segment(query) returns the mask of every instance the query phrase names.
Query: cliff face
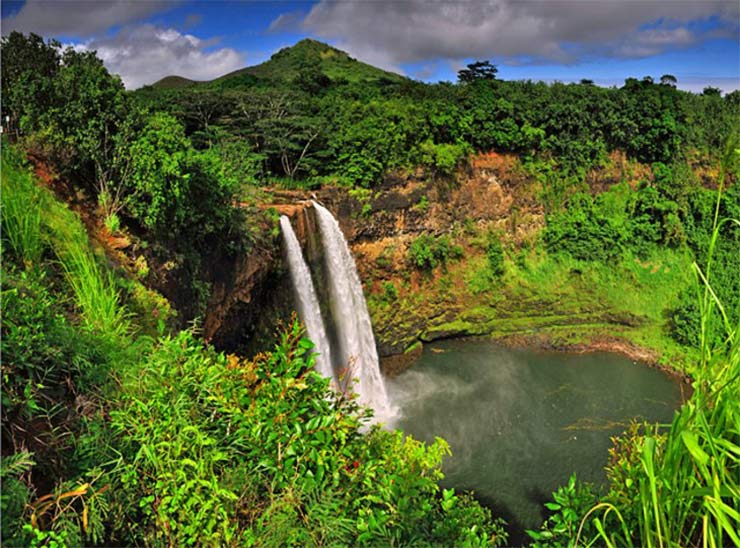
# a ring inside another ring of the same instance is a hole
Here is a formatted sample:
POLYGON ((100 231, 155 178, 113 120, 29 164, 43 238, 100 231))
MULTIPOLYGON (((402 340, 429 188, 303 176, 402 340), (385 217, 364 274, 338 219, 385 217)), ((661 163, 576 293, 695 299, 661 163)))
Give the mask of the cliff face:
MULTIPOLYGON (((512 239, 523 240, 542 226, 542 213, 533 200, 532 182, 519 170, 513 157, 492 154, 478 157, 468 170, 460 174, 456 181, 426 179, 414 174, 404 177, 388 177, 376 190, 359 193, 342 188, 328 188, 312 193, 296 191, 273 191, 272 203, 263 205, 289 217, 304 250, 304 254, 317 273, 315 283, 319 292, 323 294, 322 249, 310 199, 316 199, 328 207, 337 218, 352 249, 368 298, 380 355, 385 359, 386 369, 396 369, 420 351, 420 345, 415 344, 431 326, 454 319, 467 304, 458 295, 424 291, 422 286, 429 281, 409 267, 406 249, 419 234, 458 234, 465 226, 477 230, 494 228, 511 234, 512 239), (400 306, 398 314, 382 314, 374 297, 383 291, 384 284, 400 285, 410 281, 406 293, 424 296, 419 307, 400 306)), ((291 283, 282 259, 280 237, 272 249, 260 249, 228 266, 217 276, 204 328, 205 336, 219 347, 246 350, 250 339, 267 337, 278 318, 287 319, 293 306, 291 283)), ((468 248, 465 255, 481 252, 468 248)))
MULTIPOLYGON (((272 340, 277 322, 288 319, 293 308, 291 281, 283 261, 281 237, 277 235, 249 253, 211 266, 212 289, 203 326, 203 337, 220 349, 251 354, 265 347, 261 342, 272 340)), ((299 239, 304 245, 312 229, 308 225, 302 203, 279 206, 279 213, 290 217, 299 239)))
MULTIPOLYGON (((471 335, 491 335, 513 341, 529 341, 554 346, 572 344, 579 337, 567 338, 574 333, 600 334, 599 329, 611 333, 640 326, 641 318, 615 313, 588 290, 587 281, 579 282, 577 271, 564 286, 539 290, 537 280, 524 287, 490 279, 487 274, 486 239, 494 233, 510 252, 536 251, 538 235, 544 225, 544 212, 538 198, 541 185, 524 171, 514 156, 491 153, 474 157, 469 166, 452 180, 424 177, 422 173, 391 176, 371 190, 323 189, 314 193, 297 191, 272 191, 270 204, 263 205, 289 216, 314 272, 316 289, 326 299, 321 244, 310 200, 315 199, 324 204, 338 219, 354 255, 367 298, 379 352, 386 373, 402 368, 420 353, 421 343, 447 337, 471 335), (409 258, 409 247, 422 234, 446 238, 457 250, 457 255, 429 272, 415 268, 409 258)), ((205 329, 206 336, 222 347, 244 350, 249 339, 268 340, 278 318, 287 319, 294 305, 291 282, 282 260, 281 239, 277 236, 274 247, 239 259, 215 285, 205 329)), ((595 191, 603 190, 620 179, 629 179, 617 157, 609 170, 590 174, 587 183, 595 191)))
MULTIPOLYGON (((203 337, 220 349, 251 355, 272 345, 279 322, 288 322, 295 307, 292 283, 284 259, 282 238, 276 231, 274 237, 261 247, 256 248, 246 255, 239 256, 227 262, 221 262, 211 266, 212 289, 203 326, 203 337)), ((307 260, 319 266, 323 256, 318 231, 310 202, 303 194, 280 203, 263 205, 263 209, 273 209, 277 214, 288 216, 307 260)))
POLYGON ((466 266, 483 260, 483 246, 479 240, 488 232, 494 232, 514 246, 533 240, 544 225, 544 214, 536 199, 536 183, 523 172, 513 156, 488 154, 476 157, 466 171, 459 173, 454 181, 414 177, 389 179, 365 202, 331 192, 319 197, 328 201, 330 209, 339 212, 342 225, 351 243, 361 278, 364 282, 380 354, 384 359, 384 369, 392 371, 403 367, 421 352, 421 342, 451 336, 490 333, 489 329, 475 319, 476 329, 471 330, 458 324, 461 317, 479 304, 480 298, 469 291, 466 281, 466 266), (429 273, 415 269, 409 262, 409 247, 422 234, 448 237, 453 244, 461 247, 463 255, 461 261, 440 267, 429 273))

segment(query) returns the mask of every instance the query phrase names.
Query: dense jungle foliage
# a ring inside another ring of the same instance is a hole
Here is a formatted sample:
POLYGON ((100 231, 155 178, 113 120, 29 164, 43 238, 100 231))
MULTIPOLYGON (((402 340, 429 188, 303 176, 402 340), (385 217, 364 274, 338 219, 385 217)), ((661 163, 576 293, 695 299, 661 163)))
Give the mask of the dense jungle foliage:
MULTIPOLYGON (((202 84, 175 78, 129 93, 95 55, 14 32, 2 39, 2 114, 13 145, 2 143, 2 485, 3 545, 502 545, 507 539, 504 524, 469 495, 439 488, 442 458, 451 450, 443 440, 427 446, 398 433, 366 426, 367 413, 350 396, 334 393, 314 371, 310 345, 295 322, 283 327, 277 347, 251 358, 222 354, 200 341, 195 330, 175 330, 169 304, 130 274, 118 270, 90 243, 84 221, 35 179, 26 156, 54 167, 88 207, 91 202, 113 235, 123 228, 147 242, 150 254, 187 282, 179 324, 202 314, 210 290, 205 269, 214 257, 249 253, 264 237, 262 215, 252 206, 262 186, 307 188, 332 184, 363 190, 377 187, 389 173, 423 171, 423 177, 452 183, 471 153, 493 150, 517 153, 527 171, 541 183, 540 199, 547 217, 540 244, 552 261, 585 261, 606 269, 621 255, 647 256, 658 248, 686 252, 696 263, 697 283, 683 293, 670 318, 671 338, 702 356, 692 369, 696 389, 667 431, 652 425, 636 426, 615 442, 606 494, 574 481, 554 494, 553 515, 533 537, 537 544, 558 546, 581 541, 607 545, 685 546, 738 544, 740 449, 740 287, 739 91, 722 96, 710 87, 700 96, 675 89, 675 79, 628 79, 622 88, 605 89, 591 85, 499 81, 494 66, 477 62, 461 72, 459 83, 422 84, 361 64, 329 46, 308 40, 278 53, 267 63, 202 84), (637 189, 619 182, 603 193, 588 187, 586 175, 618 150, 651 168, 637 189)), ((448 235, 422 235, 409 249, 409 264, 428 272, 465 257, 448 235)), ((486 234, 484 248, 491 280, 504 276, 509 258, 497 234, 486 234)))
POLYGON ((502 524, 468 495, 440 490, 441 461, 451 450, 441 438, 429 446, 401 434, 366 425, 371 412, 358 408, 352 396, 334 392, 313 367, 312 344, 295 321, 283 328, 278 346, 251 359, 216 352, 187 331, 165 334, 163 322, 150 333, 144 327, 150 317, 163 317, 160 300, 135 282, 119 278, 90 246, 85 228, 77 216, 34 180, 18 151, 4 142, 2 161, 3 226, 2 353, 3 399, 2 526, 3 546, 160 545, 227 545, 231 546, 452 544, 501 545, 507 537, 502 524))

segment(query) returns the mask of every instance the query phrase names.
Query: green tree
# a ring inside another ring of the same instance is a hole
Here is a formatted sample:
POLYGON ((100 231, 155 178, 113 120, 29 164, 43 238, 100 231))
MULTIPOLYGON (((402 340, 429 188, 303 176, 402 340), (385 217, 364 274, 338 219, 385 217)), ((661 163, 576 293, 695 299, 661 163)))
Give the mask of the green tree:
MULTIPOLYGON (((73 171, 105 203, 117 194, 117 185, 121 184, 127 170, 127 158, 121 155, 125 143, 131 139, 134 121, 131 106, 120 78, 110 74, 94 52, 78 52, 69 48, 62 54, 60 70, 53 82, 56 96, 61 99, 41 117, 41 123, 46 129, 48 137, 55 147, 60 165, 67 172, 73 171)), ((108 206, 109 211, 118 207, 108 206)))
POLYGON ((467 68, 458 71, 458 81, 461 83, 470 83, 481 80, 487 81, 491 81, 495 80, 498 70, 496 65, 491 64, 489 60, 477 61, 467 65, 467 68))
POLYGON ((127 153, 131 159, 131 190, 126 202, 128 211, 148 229, 165 232, 174 229, 184 221, 188 213, 185 207, 188 193, 189 175, 186 171, 186 163, 190 152, 190 141, 185 135, 182 125, 171 115, 164 113, 155 113, 148 120, 128 149, 127 153))
POLYGON ((27 36, 14 31, 0 40, 2 108, 3 124, 9 126, 5 129, 16 132, 22 131, 26 133, 38 130, 40 121, 43 115, 56 105, 59 99, 54 81, 60 69, 61 53, 61 44, 53 39, 45 43, 42 37, 32 33, 27 36))

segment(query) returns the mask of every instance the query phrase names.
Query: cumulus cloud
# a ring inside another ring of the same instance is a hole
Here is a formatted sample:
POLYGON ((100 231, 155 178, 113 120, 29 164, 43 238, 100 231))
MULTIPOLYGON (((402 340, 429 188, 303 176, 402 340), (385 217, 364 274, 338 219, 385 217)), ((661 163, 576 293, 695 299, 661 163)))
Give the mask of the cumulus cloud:
POLYGON ((149 24, 125 27, 114 35, 91 39, 81 44, 73 45, 78 49, 95 50, 110 71, 119 74, 127 88, 134 89, 143 85, 150 84, 165 76, 174 74, 196 80, 209 80, 243 67, 245 63, 243 55, 230 48, 212 49, 215 40, 203 40, 191 34, 184 34, 170 28, 166 29, 149 24))
POLYGON ((25 33, 32 32, 44 36, 87 36, 106 31, 112 26, 140 21, 153 14, 171 8, 175 3, 161 0, 152 0, 133 2, 129 0, 84 1, 80 0, 28 0, 18 12, 2 19, 3 34, 14 30, 25 33))
POLYGON ((737 37, 740 6, 736 0, 706 0, 699 2, 680 0, 613 1, 585 0, 463 0, 454 2, 430 0, 382 0, 369 2, 320 0, 302 21, 303 28, 318 36, 333 40, 356 57, 391 68, 399 64, 441 59, 494 58, 509 61, 574 63, 589 56, 642 57, 697 43, 709 37, 710 31, 700 31, 694 22, 712 19, 714 27, 737 37))

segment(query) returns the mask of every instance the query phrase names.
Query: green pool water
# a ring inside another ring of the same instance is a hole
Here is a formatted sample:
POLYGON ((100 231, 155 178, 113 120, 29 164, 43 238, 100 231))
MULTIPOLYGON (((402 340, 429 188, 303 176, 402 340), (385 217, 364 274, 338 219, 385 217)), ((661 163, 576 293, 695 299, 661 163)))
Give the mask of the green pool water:
POLYGON ((573 354, 505 349, 491 342, 445 341, 427 346, 421 358, 410 369, 388 382, 389 392, 402 414, 396 426, 422 440, 432 441, 436 435, 446 438, 454 454, 446 461, 444 486, 474 491, 477 498, 508 520, 514 540, 525 540, 524 529, 538 527, 545 515, 542 503, 575 472, 580 479, 599 484, 604 484, 610 437, 620 433, 633 419, 667 423, 681 402, 681 387, 676 380, 657 370, 614 354, 573 354))

